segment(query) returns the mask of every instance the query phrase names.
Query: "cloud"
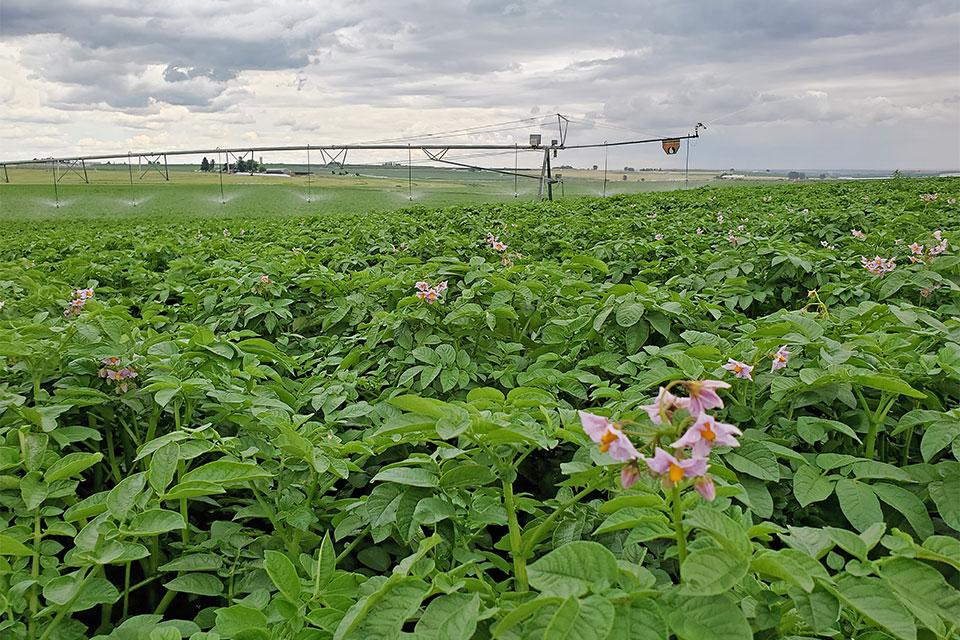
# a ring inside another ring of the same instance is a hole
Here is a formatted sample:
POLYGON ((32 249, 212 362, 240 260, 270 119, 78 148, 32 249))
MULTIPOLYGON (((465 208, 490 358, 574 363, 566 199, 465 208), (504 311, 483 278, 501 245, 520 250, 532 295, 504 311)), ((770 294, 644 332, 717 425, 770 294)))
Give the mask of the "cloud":
MULTIPOLYGON (((960 110, 956 72, 960 51, 960 12, 954 0, 850 0, 846 2, 775 0, 608 0, 599 4, 572 0, 364 0, 319 6, 294 0, 172 0, 152 4, 131 0, 61 0, 57 3, 5 0, 0 5, 0 99, 6 104, 0 122, 7 126, 54 125, 71 145, 85 137, 126 142, 131 132, 170 133, 166 143, 220 143, 255 132, 261 141, 297 136, 297 132, 339 141, 390 137, 561 111, 578 119, 570 138, 583 142, 633 133, 683 132, 699 121, 707 122, 718 162, 742 152, 743 139, 765 144, 771 127, 860 133, 870 126, 897 127, 920 138, 938 130, 943 142, 928 162, 957 164, 960 110)), ((512 140, 517 131, 491 133, 488 140, 512 140)), ((880 162, 868 143, 860 153, 865 161, 880 162)), ((26 134, 20 146, 27 155, 34 151, 26 134)))

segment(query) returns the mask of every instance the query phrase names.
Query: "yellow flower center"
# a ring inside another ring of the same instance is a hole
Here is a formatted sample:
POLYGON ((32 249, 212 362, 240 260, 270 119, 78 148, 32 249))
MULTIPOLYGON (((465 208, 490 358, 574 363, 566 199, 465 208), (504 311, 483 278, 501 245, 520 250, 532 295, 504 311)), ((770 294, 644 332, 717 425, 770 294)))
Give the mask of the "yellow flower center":
POLYGON ((684 477, 685 471, 682 467, 673 463, 669 463, 669 469, 668 474, 670 481, 674 483, 678 482, 684 477))
POLYGON ((605 432, 601 438, 600 449, 601 452, 606 452, 610 447, 610 445, 618 439, 618 435, 614 428, 612 427, 605 432))
POLYGON ((716 438, 716 434, 712 429, 712 422, 708 421, 704 423, 701 429, 701 434, 703 438, 709 442, 713 442, 716 438))

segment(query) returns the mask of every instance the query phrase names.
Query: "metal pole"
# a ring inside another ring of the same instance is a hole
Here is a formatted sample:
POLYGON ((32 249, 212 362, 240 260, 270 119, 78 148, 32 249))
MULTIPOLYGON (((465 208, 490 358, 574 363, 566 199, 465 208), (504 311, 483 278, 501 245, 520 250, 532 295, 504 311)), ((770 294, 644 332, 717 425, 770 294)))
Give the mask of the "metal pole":
POLYGON ((514 174, 515 182, 515 192, 514 197, 517 198, 518 196, 518 147, 515 143, 515 170, 514 174))
POLYGON ((686 157, 685 162, 685 189, 689 188, 689 180, 688 176, 689 166, 689 160, 690 142, 688 138, 685 147, 685 153, 686 157))
POLYGON ((409 199, 411 202, 413 198, 412 193, 412 154, 410 145, 408 145, 408 187, 409 199))
POLYGON ((218 159, 221 160, 219 174, 220 197, 221 204, 225 204, 224 196, 223 183, 223 164, 221 155, 218 150, 218 159))
POLYGON ((132 167, 130 154, 128 152, 127 163, 129 176, 129 180, 131 192, 131 202, 132 206, 136 207, 137 205, 136 197, 133 179, 132 174, 132 167))
POLYGON ((85 162, 82 158, 81 161, 81 165, 83 172, 83 177, 86 184, 89 184, 89 181, 86 168, 85 166, 85 162))
POLYGON ((310 147, 308 143, 306 151, 307 153, 307 201, 308 203, 312 202, 311 179, 311 168, 310 147))
POLYGON ((55 193, 55 205, 58 209, 60 205, 58 188, 57 165, 57 161, 53 161, 53 181, 55 193))
POLYGON ((606 145, 606 141, 604 141, 604 150, 605 154, 604 159, 603 187, 603 196, 604 198, 606 193, 607 177, 608 155, 608 149, 606 145))
POLYGON ((10 181, 7 168, 7 165, 3 165, 4 171, 4 175, 5 183, 9 183, 10 181))
POLYGON ((167 159, 167 155, 165 153, 163 157, 164 159, 164 168, 165 180, 169 182, 169 176, 167 159))
POLYGON ((548 149, 546 156, 546 164, 547 182, 548 200, 553 201, 553 191, 552 187, 553 183, 551 169, 550 154, 548 149))

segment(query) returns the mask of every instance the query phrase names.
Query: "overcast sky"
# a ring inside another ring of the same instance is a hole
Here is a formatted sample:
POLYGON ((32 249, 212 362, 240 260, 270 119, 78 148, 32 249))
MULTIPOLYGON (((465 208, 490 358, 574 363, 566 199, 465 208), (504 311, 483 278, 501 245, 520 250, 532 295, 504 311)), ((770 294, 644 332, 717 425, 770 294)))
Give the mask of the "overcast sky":
MULTIPOLYGON (((0 0, 0 158, 253 144, 342 143, 413 135, 564 113, 572 118, 569 143, 688 133, 699 120, 709 127, 692 149, 690 166, 708 168, 960 168, 960 0, 687 0, 683 1, 601 0, 351 0, 344 2, 213 0, 0 0)), ((682 167, 682 159, 648 146, 610 151, 610 165, 682 167)), ((465 142, 523 142, 538 120, 516 129, 456 138, 465 142)), ((602 152, 566 152, 560 163, 602 164, 602 152)))

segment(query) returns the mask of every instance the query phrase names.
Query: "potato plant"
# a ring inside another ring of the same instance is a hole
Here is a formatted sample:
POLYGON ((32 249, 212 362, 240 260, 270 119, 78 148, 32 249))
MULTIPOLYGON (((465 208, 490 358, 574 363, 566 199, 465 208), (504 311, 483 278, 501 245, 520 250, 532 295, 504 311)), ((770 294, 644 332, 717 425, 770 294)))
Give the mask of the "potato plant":
POLYGON ((725 189, 311 218, 58 221, 41 228, 13 221, 0 231, 0 638, 23 640, 271 640, 522 640, 946 639, 960 637, 960 310, 960 184, 950 179, 891 181, 725 189))

